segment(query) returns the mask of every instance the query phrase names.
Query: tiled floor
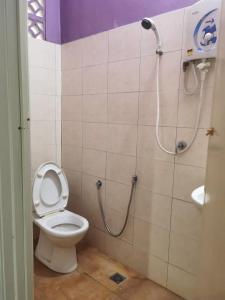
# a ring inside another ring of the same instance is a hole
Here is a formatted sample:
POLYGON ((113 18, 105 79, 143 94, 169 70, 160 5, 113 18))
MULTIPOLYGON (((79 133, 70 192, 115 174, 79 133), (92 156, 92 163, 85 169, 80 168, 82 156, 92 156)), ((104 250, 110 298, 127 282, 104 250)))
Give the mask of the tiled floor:
POLYGON ((127 268, 103 254, 96 249, 91 247, 83 247, 78 254, 79 266, 76 271, 68 275, 64 275, 53 272, 48 269, 35 259, 35 300, 181 300, 181 298, 138 274, 132 270, 127 268), (127 279, 118 285, 108 278, 116 272, 118 272, 125 276, 127 279))

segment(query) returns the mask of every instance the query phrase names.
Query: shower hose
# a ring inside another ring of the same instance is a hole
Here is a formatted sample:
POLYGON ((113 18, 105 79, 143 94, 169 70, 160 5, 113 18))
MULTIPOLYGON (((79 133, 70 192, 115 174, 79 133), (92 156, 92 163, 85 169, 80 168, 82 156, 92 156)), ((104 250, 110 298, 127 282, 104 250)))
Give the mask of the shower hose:
MULTIPOLYGON (((201 114, 204 98, 204 86, 205 82, 206 74, 210 65, 210 63, 206 63, 204 60, 197 66, 199 69, 201 73, 200 93, 200 97, 195 123, 194 132, 192 137, 188 145, 182 150, 178 150, 176 146, 175 151, 171 151, 165 148, 162 144, 159 137, 160 115, 160 82, 159 84, 160 78, 160 66, 161 56, 159 55, 158 54, 157 65, 156 87, 157 91, 157 108, 156 129, 156 137, 157 143, 160 148, 160 149, 169 154, 174 155, 181 154, 187 151, 193 144, 196 138, 200 121, 201 114)), ((193 70, 195 82, 195 87, 193 91, 189 91, 185 90, 185 94, 193 95, 197 90, 198 86, 197 79, 198 81, 197 76, 194 64, 192 63, 194 62, 191 63, 193 70)))
POLYGON ((120 231, 116 233, 111 230, 107 222, 103 206, 102 199, 100 194, 100 190, 102 186, 102 182, 99 180, 96 182, 97 192, 98 201, 100 210, 104 225, 109 234, 114 237, 118 237, 122 235, 126 227, 128 221, 129 215, 129 213, 133 197, 135 187, 138 179, 136 175, 134 176, 132 176, 131 188, 129 200, 127 208, 126 213, 125 219, 122 227, 120 231))

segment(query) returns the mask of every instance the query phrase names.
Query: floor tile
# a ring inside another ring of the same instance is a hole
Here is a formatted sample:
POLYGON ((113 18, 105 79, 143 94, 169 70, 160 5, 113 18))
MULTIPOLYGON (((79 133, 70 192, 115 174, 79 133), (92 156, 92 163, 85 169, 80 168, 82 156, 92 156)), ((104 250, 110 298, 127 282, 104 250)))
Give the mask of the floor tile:
POLYGON ((61 274, 51 271, 37 260, 35 259, 34 269, 35 291, 34 290, 35 300, 180 300, 182 299, 171 292, 147 279, 130 269, 117 262, 94 248, 85 246, 80 246, 78 252, 78 258, 79 266, 77 270, 69 274, 61 274), (115 273, 119 273, 126 277, 126 280, 119 284, 114 283, 110 278, 115 273))
POLYGON ((122 291, 119 295, 122 299, 131 300, 181 300, 182 298, 165 289, 149 280, 145 279, 140 282, 138 286, 134 286, 130 288, 124 292, 122 291))
POLYGON ((86 274, 82 273, 82 274, 76 271, 72 273, 67 275, 63 275, 55 273, 42 266, 39 262, 35 261, 35 300, 86 300, 120 300, 120 298, 116 295, 86 274))
POLYGON ((138 283, 142 278, 142 276, 138 274, 134 271, 126 267, 105 255, 100 252, 96 249, 91 247, 89 247, 79 252, 79 266, 78 271, 82 273, 82 272, 86 273, 94 279, 112 291, 115 292, 128 289, 131 286, 133 286, 138 283), (126 279, 119 285, 112 281, 110 278, 114 273, 119 273, 123 275, 126 279))

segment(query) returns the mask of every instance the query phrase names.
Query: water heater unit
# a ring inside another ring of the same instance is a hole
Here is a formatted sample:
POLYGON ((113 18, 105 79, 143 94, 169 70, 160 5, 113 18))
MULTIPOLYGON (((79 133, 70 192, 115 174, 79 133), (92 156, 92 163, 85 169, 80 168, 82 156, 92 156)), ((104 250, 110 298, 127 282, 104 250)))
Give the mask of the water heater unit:
POLYGON ((183 52, 183 61, 185 62, 192 61, 198 59, 211 58, 215 58, 217 54, 218 32, 220 20, 220 14, 221 0, 202 0, 187 8, 185 12, 185 34, 183 52))

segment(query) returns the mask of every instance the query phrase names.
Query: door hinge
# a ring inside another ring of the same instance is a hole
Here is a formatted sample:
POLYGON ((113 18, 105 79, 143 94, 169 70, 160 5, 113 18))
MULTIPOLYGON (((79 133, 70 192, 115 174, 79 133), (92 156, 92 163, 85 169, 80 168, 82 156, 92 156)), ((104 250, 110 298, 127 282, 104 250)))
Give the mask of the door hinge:
POLYGON ((30 125, 30 118, 27 118, 25 122, 24 123, 26 126, 19 125, 18 128, 18 130, 22 130, 29 129, 30 128, 29 123, 30 125))

